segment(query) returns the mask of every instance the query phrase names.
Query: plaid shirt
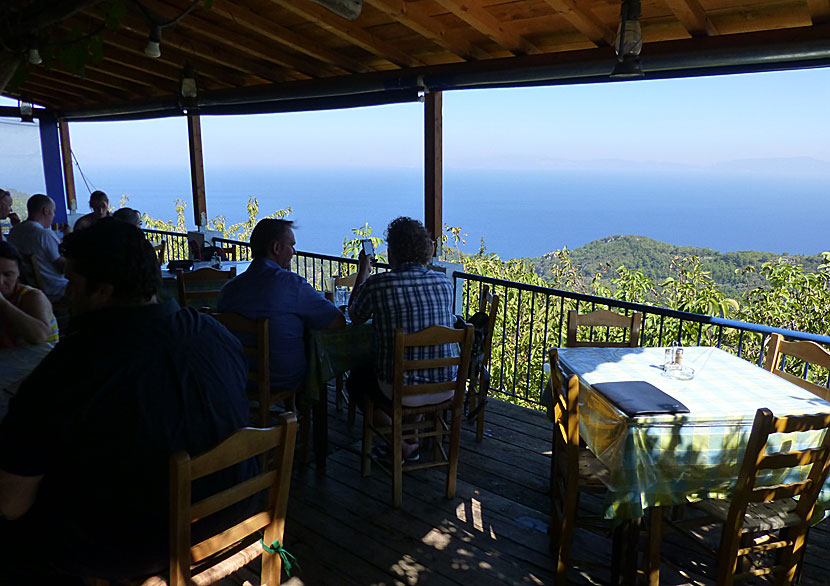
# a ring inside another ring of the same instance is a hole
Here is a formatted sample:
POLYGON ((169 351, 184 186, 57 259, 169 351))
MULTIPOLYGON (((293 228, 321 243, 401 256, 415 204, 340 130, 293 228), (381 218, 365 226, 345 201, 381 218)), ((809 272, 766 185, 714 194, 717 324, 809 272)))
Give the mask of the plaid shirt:
MULTIPOLYGON (((455 322, 453 310, 454 293, 452 284, 445 274, 427 269, 424 265, 407 264, 387 272, 371 276, 360 286, 354 297, 350 311, 359 320, 373 319, 378 347, 375 372, 381 381, 392 383, 394 368, 394 344, 395 330, 402 327, 407 334, 435 325, 453 327, 455 322)), ((404 374, 404 384, 408 385, 451 380, 456 376, 456 366, 432 369, 408 371, 404 374)), ((455 345, 417 347, 407 351, 406 359, 421 359, 457 356, 459 351, 455 345)))

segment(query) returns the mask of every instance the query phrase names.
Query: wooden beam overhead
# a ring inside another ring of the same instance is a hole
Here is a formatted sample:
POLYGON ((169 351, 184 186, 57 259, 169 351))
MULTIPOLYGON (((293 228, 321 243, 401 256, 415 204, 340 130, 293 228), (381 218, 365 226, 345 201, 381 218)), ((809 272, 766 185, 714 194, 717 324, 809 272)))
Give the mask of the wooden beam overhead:
POLYGON ((555 10, 577 30, 586 36, 597 46, 609 46, 613 45, 615 35, 615 31, 608 29, 602 21, 589 9, 587 5, 583 6, 578 5, 576 0, 544 0, 548 5, 555 10))
POLYGON ((719 34, 717 29, 707 16, 705 11, 697 0, 664 0, 675 16, 683 25, 692 37, 697 37, 714 36, 719 34))
POLYGON ((426 65, 416 58, 379 39, 356 24, 335 15, 331 12, 313 3, 309 0, 302 2, 295 0, 271 0, 271 2, 313 23, 322 29, 368 52, 399 66, 412 67, 426 65))
POLYGON ((484 51, 466 41, 459 38, 431 17, 420 4, 403 0, 365 0, 365 2, 427 39, 446 49, 465 60, 478 59, 485 59, 490 56, 484 51))
POLYGON ((200 119, 199 115, 188 114, 187 119, 189 146, 189 157, 191 173, 192 194, 193 200, 194 222, 196 226, 207 227, 205 182, 200 119))
POLYGON ((425 188, 425 220, 424 224, 434 241, 443 235, 443 156, 442 147, 443 141, 442 92, 431 92, 426 94, 424 105, 424 150, 425 188))
POLYGON ((77 208, 77 204, 74 180, 74 171, 72 163, 70 136, 68 123, 59 119, 58 123, 63 170, 65 191, 67 207, 74 212, 77 208))
POLYGON ((501 22, 483 7, 477 4, 477 0, 436 0, 437 3, 447 9, 480 33, 485 35, 502 47, 517 55, 539 53, 539 49, 521 36, 513 31, 507 22, 501 22))
POLYGON ((339 67, 347 71, 355 73, 365 73, 373 69, 334 51, 330 51, 323 46, 304 37, 239 5, 234 5, 220 2, 213 5, 211 11, 217 15, 225 17, 242 27, 263 37, 286 46, 294 50, 305 54, 322 62, 339 67))
POLYGON ((814 25, 821 24, 830 23, 830 0, 807 0, 808 7, 812 22, 814 25))
MULTIPOLYGON (((231 64, 237 61, 240 53, 260 61, 264 67, 269 63, 283 68, 296 70, 311 77, 320 77, 332 74, 331 67, 299 56, 282 53, 250 36, 237 33, 207 20, 195 12, 178 23, 175 28, 164 31, 161 43, 161 51, 170 38, 180 38, 182 44, 186 46, 199 39, 203 39, 215 49, 214 53, 225 53, 231 64)), ((164 10, 164 5, 154 0, 142 0, 149 8, 160 11, 164 10)), ((340 70, 334 73, 344 73, 340 70)))

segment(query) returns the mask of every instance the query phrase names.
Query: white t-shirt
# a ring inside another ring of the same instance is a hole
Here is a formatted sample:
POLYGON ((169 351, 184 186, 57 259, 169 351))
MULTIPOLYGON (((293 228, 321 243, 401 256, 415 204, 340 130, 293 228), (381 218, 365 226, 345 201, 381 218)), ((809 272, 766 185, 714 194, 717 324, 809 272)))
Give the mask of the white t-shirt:
POLYGON ((34 254, 37 259, 44 286, 44 292, 50 300, 54 301, 63 297, 68 281, 56 267, 54 263, 60 256, 59 248, 60 238, 59 233, 45 227, 37 222, 27 220, 13 227, 8 236, 8 241, 16 246, 24 257, 24 261, 29 264, 29 257, 34 254))

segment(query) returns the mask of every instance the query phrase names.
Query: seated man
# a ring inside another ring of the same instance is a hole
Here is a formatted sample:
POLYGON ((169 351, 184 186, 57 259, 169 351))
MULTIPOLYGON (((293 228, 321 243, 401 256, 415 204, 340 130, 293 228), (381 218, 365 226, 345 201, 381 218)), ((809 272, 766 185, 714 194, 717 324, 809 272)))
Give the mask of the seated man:
POLYGON ((78 219, 74 226, 74 230, 76 231, 90 227, 100 220, 111 215, 109 211, 109 202, 107 194, 99 189, 91 193, 89 200, 89 206, 92 211, 78 219))
MULTIPOLYGON (((12 228, 21 222, 17 214, 12 211, 12 203, 13 201, 10 192, 0 188, 0 220, 9 219, 12 228)), ((0 240, 5 240, 5 236, 0 235, 0 240)))
MULTIPOLYGON (((248 423, 248 407, 244 392, 248 369, 238 340, 212 318, 190 309, 180 309, 174 300, 159 304, 156 297, 161 285, 160 269, 151 246, 138 228, 113 219, 105 219, 82 231, 67 236, 64 243, 69 281, 67 297, 74 313, 70 331, 22 384, 0 426, 0 541, 0 566, 6 584, 66 584, 80 576, 115 579, 147 575, 164 569, 168 563, 169 455, 183 449, 193 454, 202 453, 248 423)), ((257 464, 248 462, 223 474, 206 478, 201 488, 209 494, 254 475, 257 464)))
POLYGON ((112 217, 134 225, 140 229, 142 226, 142 218, 140 213, 136 210, 131 208, 124 207, 115 211, 112 215, 112 217))
MULTIPOLYGON (((370 276, 372 258, 360 253, 358 276, 349 302, 349 312, 353 323, 362 323, 372 317, 378 348, 373 376, 360 375, 353 370, 349 391, 367 392, 380 407, 391 408, 395 340, 395 330, 402 327, 407 334, 435 325, 453 327, 455 323, 453 308, 454 294, 452 283, 445 274, 427 269, 426 265, 433 258, 435 247, 428 232, 419 221, 406 217, 398 217, 390 223, 386 232, 390 271, 370 276)), ((456 368, 449 367, 406 373, 405 385, 452 380, 456 377, 456 368)), ((449 345, 416 349, 414 359, 457 356, 457 349, 449 345)), ((414 406, 446 400, 452 396, 451 392, 446 395, 416 396, 407 398, 404 404, 414 406)), ((402 446, 404 457, 416 460, 418 445, 413 443, 402 446)), ((390 425, 391 420, 381 409, 377 409, 375 425, 390 425)))
MULTIPOLYGON (((36 256, 43 282, 43 291, 50 301, 57 301, 64 296, 67 280, 64 276, 65 259, 60 255, 59 248, 61 237, 59 233, 50 229, 55 217, 55 203, 48 196, 41 194, 34 194, 27 202, 28 219, 12 228, 8 237, 9 242, 15 245, 24 257, 27 271, 31 271, 28 257, 32 255, 36 256)), ((64 225, 61 230, 65 233, 70 230, 64 225)))
POLYGON ((223 286, 217 301, 218 311, 237 313, 249 318, 267 317, 269 321, 270 339, 270 377, 272 389, 280 390, 293 390, 302 383, 306 369, 304 329, 341 328, 345 326, 345 318, 339 310, 303 278, 289 270, 294 251, 295 239, 291 221, 275 219, 264 219, 257 224, 251 235, 250 244, 254 260, 246 271, 223 286))

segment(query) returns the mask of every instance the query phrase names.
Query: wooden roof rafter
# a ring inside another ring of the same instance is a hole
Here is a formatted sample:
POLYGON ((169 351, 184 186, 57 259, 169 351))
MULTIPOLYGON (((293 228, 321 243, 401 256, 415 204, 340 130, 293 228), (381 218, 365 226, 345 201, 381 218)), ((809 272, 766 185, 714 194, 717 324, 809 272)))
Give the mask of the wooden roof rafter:
POLYGON ((403 0, 363 0, 368 4, 379 10, 425 38, 444 48, 463 60, 488 59, 488 54, 468 41, 461 39, 436 22, 422 6, 416 3, 410 3, 403 0))
POLYGON ((705 11, 697 0, 664 0, 675 16, 683 25, 688 32, 693 37, 713 36, 719 34, 718 30, 706 14, 705 11))
POLYGON ((811 18, 813 24, 821 24, 830 23, 830 0, 807 0, 808 8, 811 18))
POLYGON ((378 39, 361 27, 334 15, 329 11, 309 1, 301 2, 294 0, 269 0, 274 4, 279 6, 313 23, 322 29, 391 63, 398 66, 415 67, 425 65, 421 61, 389 44, 378 39))
POLYGON ((539 53, 539 49, 522 36, 515 32, 508 22, 499 21, 475 0, 436 0, 436 2, 454 14, 474 29, 491 39, 505 49, 516 55, 534 54, 539 53))
POLYGON ((575 0, 544 0, 548 5, 555 10, 577 30, 584 35, 598 47, 613 45, 615 32, 607 27, 587 6, 578 5, 575 0))

